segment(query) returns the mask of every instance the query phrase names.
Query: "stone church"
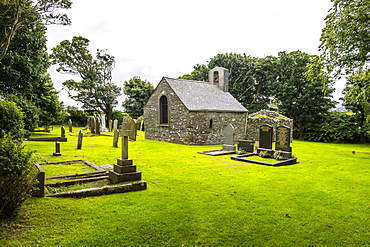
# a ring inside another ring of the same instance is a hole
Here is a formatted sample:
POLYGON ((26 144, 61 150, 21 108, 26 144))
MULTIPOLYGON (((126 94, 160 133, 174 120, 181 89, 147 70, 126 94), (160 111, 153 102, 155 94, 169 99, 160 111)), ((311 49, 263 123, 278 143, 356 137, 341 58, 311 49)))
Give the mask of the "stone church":
POLYGON ((235 129, 235 140, 239 139, 243 139, 246 129, 247 111, 228 91, 228 69, 217 67, 209 71, 209 82, 178 79, 163 77, 153 93, 144 107, 145 135, 146 139, 158 140, 186 144, 220 144, 224 142, 224 129, 230 123, 235 129))

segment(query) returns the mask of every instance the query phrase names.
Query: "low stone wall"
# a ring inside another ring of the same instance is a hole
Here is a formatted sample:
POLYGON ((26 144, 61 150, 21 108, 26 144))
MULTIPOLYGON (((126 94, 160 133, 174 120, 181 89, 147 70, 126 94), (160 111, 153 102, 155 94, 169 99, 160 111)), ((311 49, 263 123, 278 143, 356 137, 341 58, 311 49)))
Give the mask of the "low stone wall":
POLYGON ((279 126, 284 125, 290 128, 291 130, 291 140, 293 140, 293 120, 286 117, 285 116, 273 111, 263 110, 259 111, 259 112, 249 115, 248 118, 246 130, 246 139, 248 140, 259 141, 259 128, 261 125, 268 124, 272 126, 273 126, 273 141, 276 141, 276 128, 279 126))

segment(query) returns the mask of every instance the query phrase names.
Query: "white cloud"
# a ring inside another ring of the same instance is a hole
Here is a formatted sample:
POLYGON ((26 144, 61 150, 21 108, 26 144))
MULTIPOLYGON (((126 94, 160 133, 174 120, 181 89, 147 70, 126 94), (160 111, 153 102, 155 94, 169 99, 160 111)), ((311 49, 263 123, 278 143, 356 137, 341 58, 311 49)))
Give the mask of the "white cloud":
MULTIPOLYGON (((318 49, 321 30, 324 26, 324 19, 331 6, 330 0, 231 0, 227 1, 215 0, 192 0, 184 1, 162 0, 139 0, 135 1, 121 0, 107 0, 103 2, 98 0, 74 0, 71 10, 65 11, 72 20, 72 26, 65 27, 57 26, 48 26, 48 45, 50 49, 66 39, 70 40, 74 36, 82 36, 90 39, 90 52, 95 54, 96 49, 107 49, 109 54, 116 57, 116 66, 113 72, 113 82, 122 87, 122 82, 138 75, 156 85, 163 76, 177 77, 190 72, 197 63, 204 64, 214 56, 220 53, 245 53, 252 56, 261 57, 269 55, 276 55, 280 51, 289 51, 299 50, 312 54, 319 54, 318 49)), ((65 78, 54 70, 51 75, 54 82, 58 87, 65 78)))

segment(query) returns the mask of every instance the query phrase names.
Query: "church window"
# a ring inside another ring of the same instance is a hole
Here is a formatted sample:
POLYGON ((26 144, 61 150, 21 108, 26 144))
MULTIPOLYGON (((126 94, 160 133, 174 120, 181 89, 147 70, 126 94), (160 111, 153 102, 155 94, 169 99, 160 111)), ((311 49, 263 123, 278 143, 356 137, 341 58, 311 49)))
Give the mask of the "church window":
POLYGON ((166 96, 162 96, 160 99, 160 124, 168 124, 168 103, 167 98, 166 96))

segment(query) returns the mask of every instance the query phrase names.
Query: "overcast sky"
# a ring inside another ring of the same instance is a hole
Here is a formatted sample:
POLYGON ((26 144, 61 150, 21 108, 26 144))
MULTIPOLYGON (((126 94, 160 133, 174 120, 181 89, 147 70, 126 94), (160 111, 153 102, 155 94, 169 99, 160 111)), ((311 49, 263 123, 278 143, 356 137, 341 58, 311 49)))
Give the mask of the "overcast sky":
MULTIPOLYGON (((332 5, 330 0, 232 0, 225 1, 217 0, 189 0, 185 1, 167 0, 73 0, 72 10, 65 11, 72 21, 72 26, 48 26, 48 49, 54 47, 64 40, 71 40, 73 36, 82 36, 90 40, 90 51, 94 56, 97 49, 107 49, 109 55, 114 55, 116 62, 112 82, 122 87, 123 82, 135 76, 140 76, 142 80, 147 80, 156 86, 163 76, 176 78, 191 72, 196 64, 205 64, 214 56, 221 53, 243 53, 257 57, 264 57, 270 55, 277 56, 279 51, 289 52, 298 50, 311 54, 319 54, 318 48, 321 31, 325 24, 324 19, 332 5)), ((63 75, 55 71, 56 67, 52 67, 49 72, 57 90, 61 90, 61 83, 73 77, 67 75, 63 75)), ((74 105, 72 101, 68 100, 67 94, 62 92, 59 97, 68 105, 74 105)), ((334 98, 338 98, 342 87, 338 85, 339 90, 334 98)))

